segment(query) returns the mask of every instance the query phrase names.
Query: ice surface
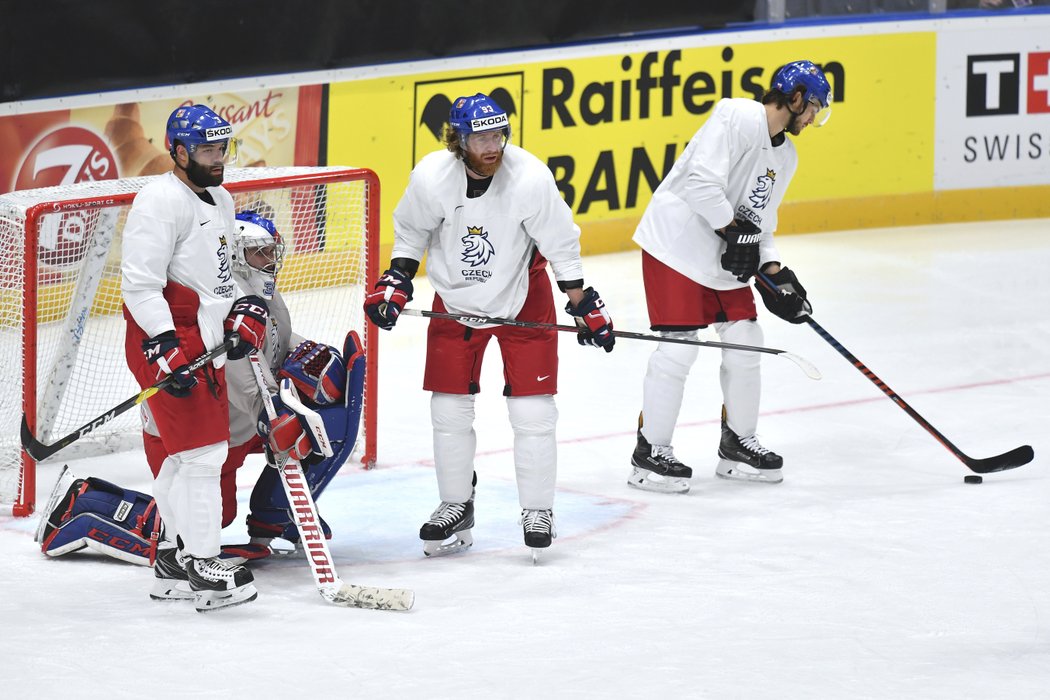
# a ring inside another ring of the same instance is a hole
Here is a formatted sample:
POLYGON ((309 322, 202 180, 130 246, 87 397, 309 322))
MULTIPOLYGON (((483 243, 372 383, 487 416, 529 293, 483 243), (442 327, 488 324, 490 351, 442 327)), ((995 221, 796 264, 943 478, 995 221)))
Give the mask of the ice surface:
MULTIPOLYGON (((416 609, 400 613, 335 608, 320 600, 304 561, 271 559, 254 567, 261 598, 251 605, 204 616, 189 605, 149 601, 150 570, 86 554, 47 561, 31 542, 36 520, 0 517, 0 686, 5 697, 205 698, 332 697, 365 698, 1050 698, 1050 478, 1047 473, 1050 379, 1050 220, 964 224, 781 237, 778 247, 808 290, 819 322, 964 452, 982 458, 1031 443, 1037 459, 1021 469, 986 476, 984 485, 964 485, 965 467, 805 325, 791 326, 760 310, 767 343, 814 361, 825 377, 814 383, 790 363, 766 357, 760 440, 785 457, 785 483, 775 486, 725 482, 714 478, 719 414, 718 351, 703 349, 692 373, 674 443, 678 457, 695 468, 692 492, 684 496, 639 492, 625 486, 650 342, 620 340, 613 354, 578 347, 570 334, 561 337, 558 538, 535 567, 521 538, 499 354, 490 349, 478 399, 477 520, 474 549, 462 555, 424 560, 416 532, 438 501, 431 458, 428 395, 421 390, 425 320, 405 316, 393 332, 382 334, 379 469, 345 468, 319 502, 336 535, 331 546, 341 575, 349 583, 414 588, 416 609)), ((600 291, 620 329, 648 331, 637 252, 585 258, 586 280, 600 291)), ((71 462, 74 471, 148 491, 148 471, 140 454, 129 453, 71 462)), ((240 479, 242 515, 260 464, 253 457, 240 479)), ((62 463, 42 466, 37 501, 44 502, 62 463)), ((224 531, 224 541, 243 540, 241 524, 224 531)), ((421 308, 430 297, 424 281, 416 295, 421 308)))

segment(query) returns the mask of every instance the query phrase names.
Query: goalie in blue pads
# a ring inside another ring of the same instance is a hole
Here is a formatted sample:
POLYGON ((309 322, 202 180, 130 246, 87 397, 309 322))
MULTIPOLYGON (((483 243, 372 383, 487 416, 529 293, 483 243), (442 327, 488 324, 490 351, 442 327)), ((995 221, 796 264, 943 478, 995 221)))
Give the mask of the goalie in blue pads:
POLYGON ((86 548, 135 564, 151 565, 156 551, 156 541, 160 536, 160 520, 154 499, 146 494, 117 486, 107 481, 93 477, 83 479, 75 478, 66 466, 60 476, 39 524, 35 538, 46 555, 56 557, 86 548))
MULTIPOLYGON (((301 463, 315 502, 346 460, 350 457, 357 439, 361 415, 365 365, 363 346, 356 332, 352 331, 346 335, 342 355, 334 348, 305 341, 290 354, 278 374, 278 379, 290 379, 306 407, 320 419, 320 426, 312 416, 296 414, 276 396, 274 402, 279 415, 271 427, 264 413, 259 420, 260 433, 267 441, 269 461, 273 452, 285 454, 301 463), (332 456, 324 457, 319 435, 331 445, 332 456)), ((247 520, 249 534, 253 545, 266 545, 277 536, 296 544, 299 538, 277 469, 266 469, 259 477, 250 500, 250 513, 247 520)), ((321 519, 326 537, 330 537, 330 529, 321 519)))

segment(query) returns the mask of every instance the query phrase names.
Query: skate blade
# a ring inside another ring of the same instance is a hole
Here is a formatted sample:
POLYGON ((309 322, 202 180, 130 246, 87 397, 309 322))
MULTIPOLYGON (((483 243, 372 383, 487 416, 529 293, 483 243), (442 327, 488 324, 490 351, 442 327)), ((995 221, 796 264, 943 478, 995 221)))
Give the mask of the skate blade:
POLYGON ((258 597, 258 593, 253 584, 249 583, 232 590, 226 591, 197 591, 195 606, 198 613, 205 613, 228 608, 254 601, 258 597))
POLYGON ((34 542, 41 543, 43 538, 43 534, 48 522, 51 512, 66 493, 71 485, 76 479, 75 475, 70 471, 68 465, 64 465, 62 470, 58 477, 44 509, 38 513, 40 517, 34 537, 34 542))
POLYGON ((156 579, 150 594, 150 599, 158 601, 193 601, 196 597, 196 593, 189 588, 188 581, 176 581, 156 579))
POLYGON ((716 470, 716 476, 723 479, 756 483, 777 484, 783 482, 782 469, 756 469, 746 464, 722 459, 716 470))
POLYGON ((629 486, 641 490, 662 493, 687 493, 691 486, 689 480, 681 477, 667 477, 656 473, 650 470, 638 467, 634 467, 632 472, 627 481, 629 486))
POLYGON ((424 540, 424 554, 428 557, 444 556, 468 549, 473 543, 472 536, 469 530, 454 533, 451 538, 442 541, 436 540, 424 540))

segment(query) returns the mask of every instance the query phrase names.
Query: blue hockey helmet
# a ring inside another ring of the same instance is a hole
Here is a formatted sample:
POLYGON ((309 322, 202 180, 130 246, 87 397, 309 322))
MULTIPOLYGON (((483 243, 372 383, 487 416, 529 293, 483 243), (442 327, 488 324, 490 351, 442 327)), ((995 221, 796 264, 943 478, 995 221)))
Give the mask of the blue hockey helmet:
POLYGON ((815 126, 821 126, 830 118, 832 97, 830 85, 822 69, 812 62, 807 60, 801 60, 788 63, 777 70, 772 79, 771 89, 776 90, 786 95, 791 95, 799 86, 804 88, 803 98, 805 102, 812 103, 818 110, 813 122, 815 126))
POLYGON ((223 146, 224 162, 228 163, 235 159, 236 142, 233 136, 233 126, 205 105, 194 104, 177 108, 169 117, 166 129, 166 137, 170 154, 175 155, 176 142, 181 142, 192 155, 198 146, 215 143, 223 146))
MULTIPOLYGON (((263 216, 252 210, 246 210, 236 214, 236 224, 232 249, 232 263, 235 270, 244 274, 259 273, 272 285, 282 265, 285 246, 272 220, 263 216)), ((272 298, 272 289, 269 290, 268 298, 272 298)))
POLYGON ((460 136, 461 142, 465 145, 467 137, 472 134, 497 130, 501 130, 503 134, 503 146, 510 140, 511 130, 507 113, 490 97, 482 93, 478 93, 472 96, 460 97, 454 100, 450 109, 449 122, 452 129, 460 136))

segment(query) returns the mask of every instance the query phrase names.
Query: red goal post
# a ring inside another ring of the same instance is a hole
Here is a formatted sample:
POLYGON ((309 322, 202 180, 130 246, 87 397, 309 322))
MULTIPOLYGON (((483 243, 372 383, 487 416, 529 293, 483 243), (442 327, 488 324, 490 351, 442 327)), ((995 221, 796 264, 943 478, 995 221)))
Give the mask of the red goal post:
MULTIPOLYGON (((121 315, 120 256, 122 229, 135 194, 154 178, 144 177, 78 183, 0 195, 0 377, 0 503, 11 503, 16 517, 34 513, 37 465, 21 448, 19 433, 23 413, 36 439, 49 444, 90 422, 140 390, 124 363, 124 322, 121 315)), ((339 167, 228 168, 223 186, 233 195, 237 211, 252 209, 273 219, 287 247, 277 286, 289 307, 295 334, 341 348, 347 330, 357 330, 366 348, 366 373, 361 429, 355 451, 367 468, 376 464, 377 331, 364 317, 362 306, 367 284, 378 276, 379 180, 371 169, 339 167)), ((57 460, 134 448, 141 440, 140 412, 132 410, 92 431, 51 459, 57 460)))

